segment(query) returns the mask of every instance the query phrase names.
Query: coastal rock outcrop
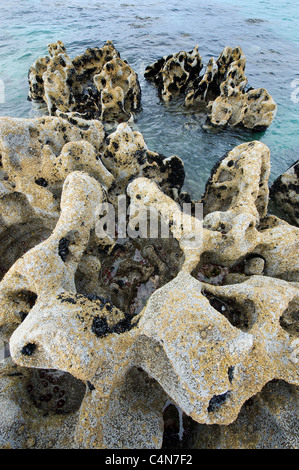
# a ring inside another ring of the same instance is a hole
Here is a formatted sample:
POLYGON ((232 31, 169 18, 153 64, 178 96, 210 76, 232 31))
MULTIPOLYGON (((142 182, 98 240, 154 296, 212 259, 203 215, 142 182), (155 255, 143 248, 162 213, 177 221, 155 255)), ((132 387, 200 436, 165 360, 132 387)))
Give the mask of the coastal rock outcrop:
POLYGON ((29 84, 29 90, 28 99, 44 102, 47 107, 49 115, 55 115, 57 111, 64 112, 77 112, 88 118, 97 118, 105 122, 128 121, 140 107, 141 91, 138 77, 128 63, 120 58, 120 54, 115 48, 112 42, 108 41, 102 48, 89 48, 82 54, 71 60, 67 54, 65 46, 60 40, 55 43, 48 45, 49 56, 40 58, 31 66, 28 74, 29 84))
POLYGON ((9 197, 16 194, 25 196, 32 210, 53 228, 59 215, 61 190, 65 178, 75 170, 84 171, 95 178, 103 185, 111 200, 115 200, 118 195, 124 194, 126 186, 132 178, 143 175, 156 180, 168 195, 178 194, 184 182, 184 170, 182 160, 175 156, 166 158, 162 155, 149 150, 140 132, 133 131, 127 123, 120 123, 114 132, 107 135, 102 123, 98 120, 86 120, 74 113, 59 113, 58 117, 47 116, 34 119, 0 118, 0 146, 1 150, 0 191, 1 216, 5 228, 15 223, 15 211, 5 211, 5 205, 9 197))
POLYGON ((198 45, 193 50, 188 52, 183 51, 163 57, 151 65, 147 66, 144 74, 145 78, 153 82, 158 88, 159 94, 162 100, 166 102, 171 101, 174 96, 184 92, 188 86, 191 86, 196 79, 202 68, 202 60, 198 50, 198 45))
POLYGON ((263 88, 256 89, 250 88, 246 90, 247 80, 245 73, 246 59, 240 47, 233 48, 226 46, 216 61, 211 57, 202 76, 199 74, 203 66, 196 46, 197 61, 189 65, 187 74, 183 58, 180 62, 180 57, 184 58, 185 51, 160 59, 146 68, 144 76, 158 86, 160 96, 166 103, 179 93, 184 94, 186 107, 206 111, 208 121, 211 125, 222 127, 231 126, 243 127, 254 130, 262 130, 267 128, 272 122, 276 114, 277 106, 270 94, 263 88))
POLYGON ((2 342, 9 343, 11 357, 5 359, 1 371, 3 430, 0 434, 1 447, 124 448, 161 448, 163 438, 163 409, 169 399, 195 421, 203 425, 229 425, 236 420, 245 403, 275 378, 298 386, 298 328, 296 316, 299 301, 298 228, 267 214, 270 153, 267 146, 257 141, 243 144, 230 151, 214 168, 199 206, 203 205, 203 218, 197 212, 198 204, 193 202, 186 207, 181 190, 184 179, 183 163, 177 156, 166 158, 148 150, 142 135, 123 122, 108 137, 99 121, 86 121, 73 113, 33 120, 3 119, 0 124, 2 203, 1 237, 5 240, 26 227, 27 238, 33 242, 7 261, 0 284, 0 321, 2 342), (108 213, 99 209, 109 203, 118 217, 115 232, 103 243, 100 227, 107 235, 108 213), (162 238, 159 230, 146 231, 152 219, 170 230, 162 238), (29 213, 39 235, 34 236, 25 223, 29 213), (120 237, 120 215, 127 224, 127 233, 120 237), (13 198, 17 198, 19 210, 8 216, 13 198), (123 213, 118 205, 118 195, 128 199, 123 213), (35 185, 41 189, 37 197, 30 187, 35 185), (37 185, 35 179, 45 179, 48 184, 37 185), (48 206, 47 200, 56 200, 56 207, 48 206), (44 372, 42 379, 36 376, 37 371, 44 372), (48 434, 40 429, 47 426, 48 434))
POLYGON ((275 180, 270 189, 270 198, 280 209, 291 222, 299 226, 299 161, 297 161, 281 175, 275 180))

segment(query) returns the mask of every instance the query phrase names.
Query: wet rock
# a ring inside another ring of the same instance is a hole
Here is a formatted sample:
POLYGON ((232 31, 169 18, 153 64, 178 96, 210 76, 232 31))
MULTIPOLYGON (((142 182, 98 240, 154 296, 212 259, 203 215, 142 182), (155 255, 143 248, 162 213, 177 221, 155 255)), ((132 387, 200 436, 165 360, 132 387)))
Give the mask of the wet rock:
POLYGON ((149 150, 140 132, 133 131, 128 123, 122 123, 107 137, 102 123, 97 120, 84 120, 76 113, 59 113, 59 117, 46 117, 30 119, 0 118, 0 144, 2 155, 2 166, 0 170, 0 177, 5 178, 0 198, 1 217, 5 220, 5 227, 28 220, 28 212, 33 211, 35 216, 42 218, 46 224, 53 228, 59 216, 61 192, 66 177, 74 171, 84 171, 100 182, 105 189, 109 201, 116 203, 118 196, 125 193, 126 186, 133 178, 144 175, 157 181, 167 194, 178 196, 183 185, 185 176, 183 163, 178 156, 167 157, 149 150), (26 197, 30 208, 20 201, 23 215, 17 217, 14 211, 4 209, 8 199, 12 197, 20 199, 21 193, 26 197))
POLYGON ((245 74, 246 59, 240 47, 233 48, 226 46, 217 60, 210 58, 204 73, 200 75, 202 67, 197 45, 190 57, 194 56, 196 51, 196 58, 188 66, 183 66, 186 53, 180 53, 162 58, 146 69, 145 77, 154 82, 158 87, 161 98, 165 101, 170 101, 175 95, 182 94, 185 98, 185 106, 194 110, 205 111, 207 115, 207 122, 211 125, 217 127, 243 127, 254 130, 262 130, 267 128, 272 122, 276 114, 277 106, 270 94, 264 88, 254 89, 246 89, 247 81, 245 74), (185 67, 190 72, 186 72, 185 67))
POLYGON ((201 57, 198 52, 198 45, 192 51, 188 52, 182 51, 172 55, 165 56, 146 68, 145 73, 145 78, 153 82, 157 86, 162 100, 168 102, 172 100, 174 96, 184 92, 193 82, 198 75, 202 67, 202 62, 201 57))
POLYGON ((29 99, 46 103, 49 115, 56 115, 58 111, 65 113, 70 112, 77 112, 88 118, 97 118, 107 122, 115 122, 128 121, 140 107, 141 91, 137 75, 126 61, 122 60, 119 53, 114 47, 110 40, 101 48, 89 48, 82 54, 71 60, 67 54, 63 43, 59 40, 57 43, 48 45, 49 56, 38 59, 31 67, 28 74, 29 82, 29 99))
POLYGON ((207 103, 208 119, 212 125, 221 127, 230 126, 234 127, 239 126, 257 130, 265 129, 270 125, 274 118, 276 113, 276 105, 273 99, 265 89, 252 89, 246 90, 247 80, 245 73, 246 59, 240 47, 233 49, 230 47, 225 47, 217 60, 210 59, 205 74, 198 84, 186 97, 185 104, 188 106, 193 106, 203 101, 207 103))

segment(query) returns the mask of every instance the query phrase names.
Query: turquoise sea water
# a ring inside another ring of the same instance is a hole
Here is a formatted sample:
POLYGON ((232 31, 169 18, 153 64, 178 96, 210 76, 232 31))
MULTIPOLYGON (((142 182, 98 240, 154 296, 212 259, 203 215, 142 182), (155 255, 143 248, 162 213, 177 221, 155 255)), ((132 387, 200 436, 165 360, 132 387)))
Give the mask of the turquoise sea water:
POLYGON ((112 40, 123 58, 127 60, 138 74, 142 89, 142 111, 137 115, 135 127, 142 132, 149 148, 168 156, 175 154, 183 159, 186 172, 185 188, 195 198, 200 197, 211 169, 216 161, 225 153, 244 141, 260 140, 270 147, 271 155, 271 182, 299 158, 299 106, 292 83, 297 79, 299 88, 299 1, 257 0, 252 1, 232 0, 138 1, 119 1, 75 0, 71 1, 51 0, 24 0, 12 2, 1 0, 0 9, 0 78, 5 84, 5 102, 0 104, 0 116, 31 117, 35 115, 35 110, 27 99, 28 88, 27 75, 29 67, 39 57, 47 54, 47 43, 63 40, 71 58, 84 52, 87 47, 101 46, 108 40, 112 40), (273 123, 264 133, 254 133, 244 130, 204 130, 199 116, 183 109, 180 99, 168 106, 161 104, 154 86, 144 80, 143 74, 146 67, 161 56, 183 50, 191 50, 197 43, 205 64, 212 55, 216 59, 226 45, 241 47, 247 59, 246 73, 249 86, 266 88, 278 104, 278 111, 273 123))

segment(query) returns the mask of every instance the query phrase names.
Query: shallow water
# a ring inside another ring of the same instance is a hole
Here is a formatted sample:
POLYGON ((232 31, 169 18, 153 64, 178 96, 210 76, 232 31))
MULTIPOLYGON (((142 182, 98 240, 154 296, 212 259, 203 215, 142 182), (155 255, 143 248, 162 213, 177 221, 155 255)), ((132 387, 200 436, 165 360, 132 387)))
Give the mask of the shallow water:
POLYGON ((166 156, 176 154, 184 160, 186 174, 185 190, 190 191, 193 198, 199 198, 204 190, 205 183, 214 164, 223 154, 245 141, 260 140, 270 147, 271 155, 271 182, 298 159, 299 149, 298 125, 299 121, 299 91, 298 103, 291 84, 295 79, 299 79, 299 1, 255 0, 250 2, 239 0, 212 1, 208 0, 130 1, 126 3, 114 0, 103 2, 92 0, 85 1, 25 0, 14 2, 1 0, 0 13, 0 78, 5 84, 5 102, 0 104, 0 116, 31 117, 36 113, 27 99, 28 87, 27 76, 29 67, 39 57, 47 54, 47 43, 63 40, 71 58, 84 52, 87 47, 100 47, 108 40, 112 40, 115 46, 138 74, 142 89, 142 111, 136 116, 135 127, 142 132, 150 150, 161 152, 166 156), (167 106, 162 104, 153 85, 145 81, 143 75, 145 67, 161 56, 183 50, 191 50, 197 43, 205 65, 210 57, 217 57, 226 45, 241 47, 247 59, 246 73, 249 86, 266 88, 278 105, 278 112, 273 123, 266 132, 259 133, 243 130, 219 130, 207 131, 202 128, 202 120, 200 115, 184 110, 181 99, 167 106))

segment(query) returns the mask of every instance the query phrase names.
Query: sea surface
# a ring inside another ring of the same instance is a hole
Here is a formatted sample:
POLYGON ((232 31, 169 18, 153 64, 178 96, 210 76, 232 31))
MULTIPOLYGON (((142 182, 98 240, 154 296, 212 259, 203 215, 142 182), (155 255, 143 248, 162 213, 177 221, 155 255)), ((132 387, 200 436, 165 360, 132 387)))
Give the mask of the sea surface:
POLYGON ((10 1, 0 0, 0 116, 33 117, 37 113, 31 102, 27 101, 28 87, 27 75, 29 68, 36 59, 47 54, 47 44, 59 40, 63 41, 71 58, 82 53, 89 47, 101 46, 108 40, 112 40, 115 46, 138 74, 142 90, 142 110, 136 117, 134 127, 142 132, 149 149, 168 156, 176 154, 184 160, 186 175, 185 189, 195 199, 201 197, 206 181, 215 162, 224 154, 240 143, 253 140, 261 140, 271 149, 271 170, 270 183, 299 158, 299 1, 265 0, 244 1, 240 0, 209 0, 127 1, 74 0, 70 1, 48 0, 32 0, 10 1), (193 48, 197 43, 205 65, 211 56, 217 58, 225 46, 240 46, 247 59, 246 68, 249 86, 266 88, 278 105, 278 111, 273 123, 266 131, 258 133, 246 130, 205 130, 200 116, 183 108, 181 99, 165 106, 159 99, 156 88, 145 80, 143 75, 146 67, 162 56, 193 48))

